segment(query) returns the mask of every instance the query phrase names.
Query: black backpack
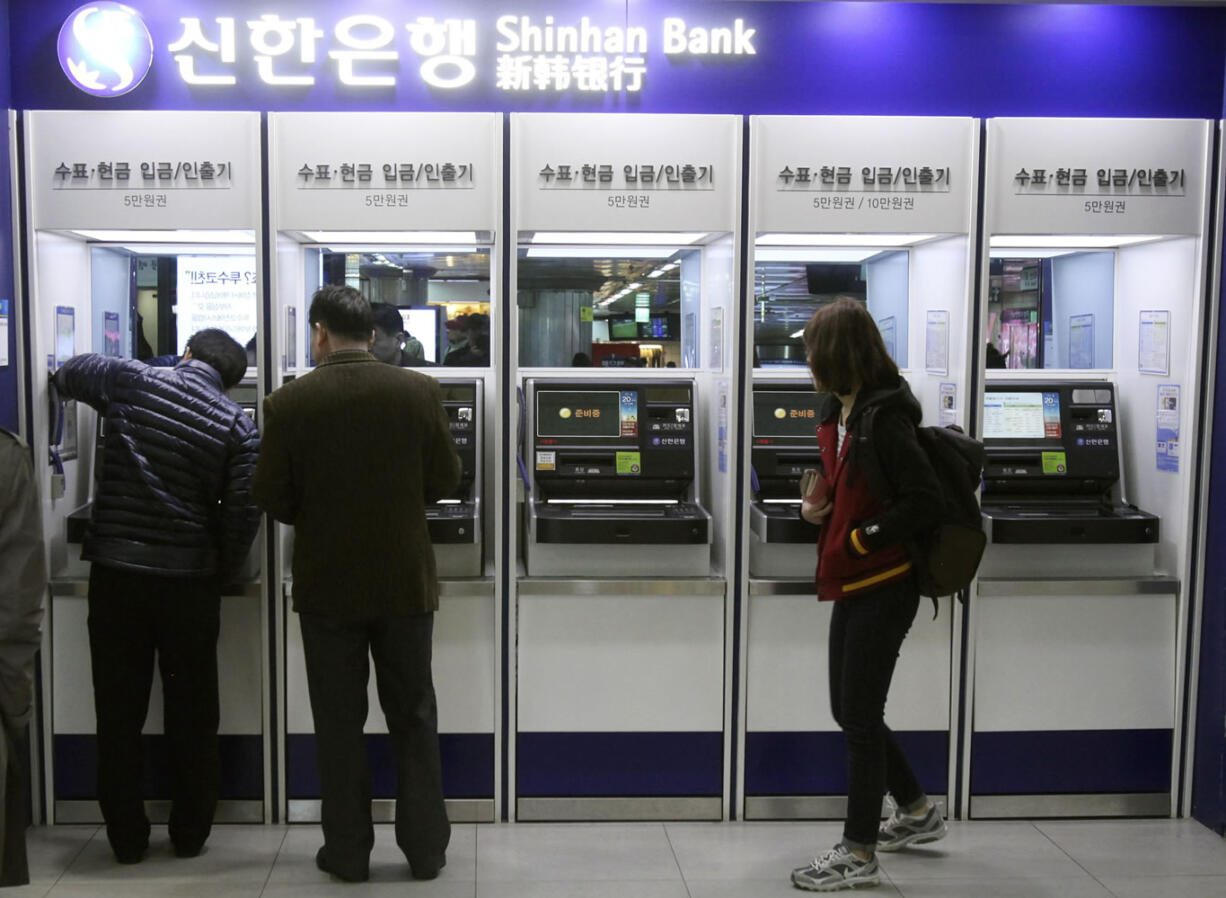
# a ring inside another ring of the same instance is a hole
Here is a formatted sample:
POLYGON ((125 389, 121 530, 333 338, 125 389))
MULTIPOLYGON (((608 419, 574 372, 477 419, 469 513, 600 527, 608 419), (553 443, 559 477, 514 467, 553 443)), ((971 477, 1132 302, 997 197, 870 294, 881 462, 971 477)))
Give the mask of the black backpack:
MULTIPOLYGON (((984 444, 966 435, 957 425, 915 427, 916 440, 936 472, 943 504, 936 526, 929 532, 918 536, 907 546, 913 562, 921 595, 935 598, 956 594, 965 602, 965 593, 978 569, 986 544, 977 493, 981 481, 985 455, 984 444)), ((870 489, 881 501, 892 501, 894 492, 882 470, 872 444, 876 406, 865 409, 860 426, 857 450, 869 449, 867 469, 870 489)))

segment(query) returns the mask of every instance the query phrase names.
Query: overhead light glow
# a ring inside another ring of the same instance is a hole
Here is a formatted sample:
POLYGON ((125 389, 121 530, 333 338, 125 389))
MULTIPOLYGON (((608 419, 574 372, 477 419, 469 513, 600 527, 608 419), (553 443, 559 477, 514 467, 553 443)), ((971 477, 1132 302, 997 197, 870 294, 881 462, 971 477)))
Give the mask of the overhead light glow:
POLYGON ((1028 259, 1053 258, 1073 254, 1076 250, 1064 248, 996 248, 989 251, 990 258, 999 259, 1023 258, 1028 259))
POLYGON ((754 242, 758 246, 815 246, 870 247, 909 246, 928 241, 940 236, 936 234, 868 233, 821 234, 807 233, 768 233, 759 235, 754 242))
POLYGON ((881 253, 884 249, 878 247, 874 248, 844 249, 802 248, 798 249, 776 248, 754 249, 754 262, 789 262, 794 263, 817 262, 844 263, 858 263, 881 253))
POLYGON ((549 244, 562 245, 571 244, 586 245, 595 244, 618 245, 670 245, 676 247, 694 244, 708 237, 709 232, 553 232, 535 231, 529 242, 536 244, 549 244))
POLYGON ((476 231, 420 231, 407 230, 403 231, 302 231, 303 236, 314 243, 337 244, 370 244, 393 245, 416 244, 476 244, 478 240, 476 231))
POLYGON ((246 256, 255 255, 255 245, 217 244, 155 244, 135 243, 133 244, 123 244, 120 248, 138 255, 206 255, 223 256, 227 255, 246 256))
POLYGON ((558 259, 573 258, 586 259, 609 258, 627 258, 660 259, 667 258, 675 252, 675 247, 635 246, 605 246, 556 247, 548 246, 526 248, 527 258, 547 258, 558 259))
POLYGON ((990 238, 990 248, 1050 248, 1095 249, 1115 248, 1160 240, 1162 235, 995 235, 990 238))
POLYGON ((254 244, 256 233, 252 230, 209 230, 205 229, 161 230, 91 230, 77 229, 72 232, 76 235, 91 241, 120 243, 148 243, 171 244, 193 243, 202 244, 254 244))
POLYGON ((791 334, 789 338, 795 339, 803 337, 804 329, 801 329, 791 334))

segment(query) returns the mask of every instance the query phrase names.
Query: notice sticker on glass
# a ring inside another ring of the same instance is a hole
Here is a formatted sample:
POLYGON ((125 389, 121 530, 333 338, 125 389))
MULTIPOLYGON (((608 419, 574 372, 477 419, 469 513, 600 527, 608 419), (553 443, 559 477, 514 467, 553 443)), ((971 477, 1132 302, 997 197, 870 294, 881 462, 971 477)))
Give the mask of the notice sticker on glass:
POLYGON ((1178 473, 1179 469, 1180 421, 1180 386, 1176 384, 1158 385, 1157 394, 1156 427, 1156 462, 1157 470, 1178 473))
POLYGON ((939 390, 939 422, 941 426, 955 425, 957 412, 956 405, 957 387, 955 383, 940 383, 939 390))
POLYGON ((121 342, 119 314, 116 312, 104 311, 103 316, 104 321, 103 325, 104 355, 113 358, 121 357, 121 342))
POLYGON ((55 369, 59 368, 75 354, 75 310, 71 307, 57 306, 55 312, 55 369))
POLYGON ((616 453, 616 470, 618 475, 637 475, 641 473, 641 453, 637 451, 620 451, 616 453))
POLYGON ((1067 462, 1066 453, 1062 451, 1045 451, 1041 453, 1043 474, 1050 474, 1063 475, 1067 473, 1067 462))
POLYGON ((926 332, 925 370, 929 373, 944 375, 948 375, 949 325, 949 312, 945 310, 934 310, 927 313, 926 332))
POLYGON ((1164 376, 1169 376, 1169 346, 1170 314, 1169 310, 1142 310, 1140 316, 1138 342, 1139 343, 1138 368, 1139 372, 1164 376))

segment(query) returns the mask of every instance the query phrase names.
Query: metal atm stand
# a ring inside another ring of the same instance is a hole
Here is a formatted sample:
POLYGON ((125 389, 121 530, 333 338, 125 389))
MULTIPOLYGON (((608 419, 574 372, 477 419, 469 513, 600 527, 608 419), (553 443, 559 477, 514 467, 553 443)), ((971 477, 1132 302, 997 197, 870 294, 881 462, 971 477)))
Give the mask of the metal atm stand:
POLYGON ((439 378, 443 404, 448 416, 452 435, 462 463, 461 483, 452 495, 425 509, 429 535, 434 548, 438 575, 445 578, 479 577, 483 572, 480 496, 482 447, 482 384, 477 378, 457 379, 439 378))
POLYGON ((818 450, 815 432, 820 397, 809 382, 758 382, 753 385, 752 447, 751 454, 753 498, 750 509, 749 573, 753 578, 785 578, 812 577, 816 566, 815 545, 819 528, 800 518, 799 480, 805 469, 817 466, 818 450))
POLYGON ((981 507, 991 543, 1022 544, 1124 544, 1157 543, 1159 536, 1159 518, 1113 498, 1114 487, 1122 479, 1114 383, 1102 382, 990 382, 985 385, 984 412, 984 438, 986 457, 981 507))
POLYGON ((527 379, 526 402, 530 453, 525 462, 532 475, 524 562, 529 576, 707 576, 710 571, 711 546, 710 515, 697 501, 694 383, 653 379, 645 380, 580 381, 527 379))

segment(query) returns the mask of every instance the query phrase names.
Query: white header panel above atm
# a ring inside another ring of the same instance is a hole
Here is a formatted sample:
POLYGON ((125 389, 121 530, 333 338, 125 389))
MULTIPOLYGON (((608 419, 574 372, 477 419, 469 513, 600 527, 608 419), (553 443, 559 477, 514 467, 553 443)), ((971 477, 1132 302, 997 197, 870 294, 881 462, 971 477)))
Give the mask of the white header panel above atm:
POLYGON ((511 118, 513 206, 518 231, 651 232, 731 232, 738 224, 741 181, 741 117, 725 115, 567 114, 513 114, 511 118))
POLYGON ((496 113, 470 113, 318 112, 314 113, 270 113, 270 152, 271 178, 277 184, 274 227, 281 230, 392 231, 497 231, 501 220, 502 118, 496 113))
POLYGON ((31 187, 31 218, 34 229, 180 230, 185 229, 252 230, 259 227, 261 212, 260 114, 254 112, 166 111, 32 111, 27 113, 27 177, 31 187))
POLYGON ((970 118, 936 117, 788 116, 754 116, 750 118, 754 229, 759 233, 970 233, 975 196, 978 121, 970 118))
POLYGON ((1207 223, 1207 178, 1213 123, 1205 120, 1000 118, 987 121, 987 229, 989 234, 1114 235, 1200 235, 1207 223))

